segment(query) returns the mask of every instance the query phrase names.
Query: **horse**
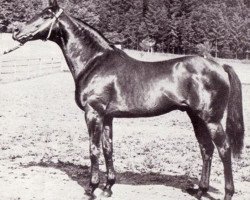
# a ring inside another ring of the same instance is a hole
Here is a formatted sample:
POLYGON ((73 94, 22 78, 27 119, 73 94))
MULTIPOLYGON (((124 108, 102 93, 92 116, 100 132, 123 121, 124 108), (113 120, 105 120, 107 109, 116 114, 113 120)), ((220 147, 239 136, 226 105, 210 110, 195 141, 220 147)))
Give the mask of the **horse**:
POLYGON ((220 65, 214 61, 197 56, 187 56, 169 60, 156 62, 145 62, 134 59, 110 44, 101 33, 85 22, 69 15, 59 6, 56 0, 49 0, 49 6, 40 13, 36 15, 24 25, 13 30, 13 39, 18 41, 22 44, 32 40, 50 40, 58 44, 62 51, 73 77, 75 84, 75 100, 77 104, 84 112, 89 135, 89 144, 91 167, 90 183, 85 190, 86 195, 92 196, 100 181, 99 174, 99 159, 102 147, 107 170, 107 179, 102 193, 109 198, 112 194, 112 187, 115 183, 116 177, 113 162, 113 139, 112 122, 114 118, 132 118, 158 116, 174 110, 180 110, 187 113, 191 120, 196 137, 198 141, 203 161, 201 177, 197 191, 197 198, 200 198, 208 192, 212 157, 215 145, 216 146, 224 168, 225 186, 224 200, 231 200, 234 193, 234 185, 232 171, 232 155, 237 156, 241 154, 244 144, 244 127, 241 83, 233 68, 228 65, 220 65), (226 116, 226 130, 224 131, 221 121, 225 113, 226 116))

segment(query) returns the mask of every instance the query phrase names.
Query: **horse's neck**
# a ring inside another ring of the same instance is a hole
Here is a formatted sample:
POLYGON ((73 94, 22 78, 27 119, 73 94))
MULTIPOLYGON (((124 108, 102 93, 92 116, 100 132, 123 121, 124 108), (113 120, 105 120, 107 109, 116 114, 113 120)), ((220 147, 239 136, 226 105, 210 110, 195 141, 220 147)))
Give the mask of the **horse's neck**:
POLYGON ((60 38, 57 42, 61 48, 71 72, 75 80, 76 80, 79 74, 82 74, 88 65, 93 59, 102 54, 107 50, 112 48, 105 40, 105 39, 89 26, 83 23, 82 23, 75 19, 65 16, 60 22, 60 30, 59 34, 61 34, 60 38))

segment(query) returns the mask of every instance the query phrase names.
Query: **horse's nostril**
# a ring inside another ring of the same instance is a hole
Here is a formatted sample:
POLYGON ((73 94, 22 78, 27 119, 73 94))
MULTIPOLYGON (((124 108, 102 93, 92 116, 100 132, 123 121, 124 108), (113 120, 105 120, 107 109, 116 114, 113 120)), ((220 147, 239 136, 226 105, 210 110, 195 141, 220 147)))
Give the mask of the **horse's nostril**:
POLYGON ((16 40, 18 35, 20 32, 20 28, 15 28, 14 27, 13 32, 12 38, 15 40, 16 40))
POLYGON ((19 27, 15 27, 17 28, 14 28, 14 33, 17 34, 20 32, 20 28, 19 27))

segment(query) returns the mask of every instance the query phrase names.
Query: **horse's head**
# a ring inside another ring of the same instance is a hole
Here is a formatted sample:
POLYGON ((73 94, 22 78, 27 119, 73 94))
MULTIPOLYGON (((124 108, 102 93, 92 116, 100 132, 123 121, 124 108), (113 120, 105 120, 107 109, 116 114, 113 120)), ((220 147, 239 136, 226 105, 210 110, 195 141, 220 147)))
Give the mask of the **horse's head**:
POLYGON ((55 0, 49 0, 49 7, 45 9, 40 13, 35 16, 29 21, 27 22, 23 25, 15 29, 13 33, 13 39, 18 41, 23 44, 28 41, 33 40, 41 39, 43 40, 47 40, 51 35, 51 34, 55 28, 55 26, 59 17, 62 13, 63 11, 58 5, 57 1, 55 0))

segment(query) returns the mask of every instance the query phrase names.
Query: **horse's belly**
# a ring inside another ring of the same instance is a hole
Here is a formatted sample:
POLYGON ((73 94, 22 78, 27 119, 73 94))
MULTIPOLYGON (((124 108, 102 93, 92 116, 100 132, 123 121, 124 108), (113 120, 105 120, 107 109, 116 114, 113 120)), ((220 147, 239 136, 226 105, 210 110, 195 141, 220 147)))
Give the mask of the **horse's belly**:
POLYGON ((106 113, 115 117, 141 117, 154 116, 164 114, 173 110, 180 108, 181 104, 181 102, 177 96, 170 91, 164 90, 149 90, 144 92, 141 91, 136 93, 130 92, 132 93, 122 96, 119 97, 121 98, 116 98, 115 101, 110 102, 110 103, 106 111, 106 113))

